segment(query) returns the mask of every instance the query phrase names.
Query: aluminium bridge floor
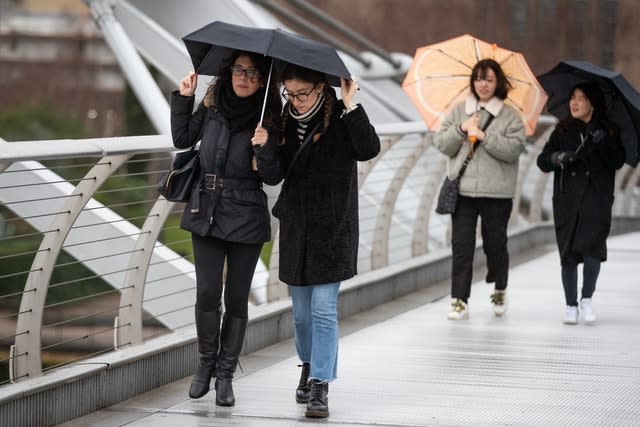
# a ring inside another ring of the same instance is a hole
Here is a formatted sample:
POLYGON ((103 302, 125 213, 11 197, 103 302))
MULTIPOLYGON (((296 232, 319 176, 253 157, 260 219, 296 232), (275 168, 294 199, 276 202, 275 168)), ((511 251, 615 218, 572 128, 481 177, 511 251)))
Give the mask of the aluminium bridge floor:
MULTIPOLYGON (((454 322, 446 320, 449 298, 437 298, 438 288, 416 293, 341 322, 339 377, 329 388, 330 418, 318 420, 305 419, 303 405, 295 404, 294 393, 299 373, 292 341, 288 340, 241 358, 244 372, 238 372, 234 387, 237 403, 231 408, 215 407, 213 391, 198 401, 187 398, 189 377, 138 397, 64 424, 65 427, 90 426, 307 426, 617 426, 640 426, 640 232, 609 238, 609 262, 603 263, 594 302, 598 319, 595 325, 565 325, 561 323, 564 307, 558 258, 554 247, 545 247, 546 253, 514 266, 510 272, 509 311, 502 319, 493 315, 489 304, 490 286, 480 281, 474 284, 470 301, 470 320, 454 322)), ((439 291, 447 293, 448 283, 441 283, 439 291)))

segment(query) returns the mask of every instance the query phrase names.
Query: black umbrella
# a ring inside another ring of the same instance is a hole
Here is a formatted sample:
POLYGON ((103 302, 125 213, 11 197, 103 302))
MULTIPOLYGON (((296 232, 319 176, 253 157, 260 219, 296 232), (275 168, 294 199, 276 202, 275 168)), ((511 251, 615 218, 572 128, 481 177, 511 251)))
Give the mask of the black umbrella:
POLYGON ((597 83, 605 95, 607 106, 607 116, 620 127, 622 141, 626 151, 626 163, 634 167, 639 163, 638 154, 640 143, 640 95, 620 73, 601 68, 589 62, 583 61, 562 61, 549 71, 539 76, 538 80, 549 96, 547 110, 560 120, 568 116, 569 112, 568 103, 571 95, 569 92, 573 86, 579 83, 590 81, 597 83))
POLYGON ((195 71, 200 74, 209 75, 216 75, 220 67, 235 49, 262 54, 266 56, 322 72, 327 76, 329 84, 333 86, 340 86, 340 78, 350 79, 350 73, 334 48, 328 45, 288 32, 278 29, 256 28, 231 24, 220 21, 214 21, 182 38, 190 55, 195 71))

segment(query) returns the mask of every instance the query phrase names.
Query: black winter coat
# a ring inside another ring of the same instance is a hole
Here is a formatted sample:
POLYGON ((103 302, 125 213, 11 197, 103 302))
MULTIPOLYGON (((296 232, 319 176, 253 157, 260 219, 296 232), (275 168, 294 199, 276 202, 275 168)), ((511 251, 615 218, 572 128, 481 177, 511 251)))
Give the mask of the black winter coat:
MULTIPOLYGON (((200 104, 192 115, 194 97, 181 96, 177 91, 172 94, 171 103, 171 124, 174 147, 179 148, 188 148, 200 141, 200 167, 201 179, 194 187, 181 219, 181 228, 201 236, 209 236, 232 242, 252 244, 263 243, 270 240, 271 236, 267 197, 262 188, 262 180, 260 174, 252 169, 253 148, 250 141, 256 126, 231 132, 228 120, 217 109, 200 104), (214 190, 207 189, 202 185, 204 174, 215 174, 218 184, 214 190), (221 178, 234 178, 237 185, 219 186, 221 178)), ((278 140, 277 132, 270 131, 269 139, 278 140)))
MULTIPOLYGON (((380 149, 380 141, 362 106, 339 118, 345 104, 337 100, 330 123, 316 142, 309 142, 294 163, 291 173, 285 180, 273 213, 280 221, 279 257, 279 278, 285 283, 299 286, 337 282, 353 277, 357 272, 357 258, 359 231, 357 173, 357 161, 366 161, 376 156, 380 149)), ((289 165, 300 145, 296 132, 297 121, 289 117, 285 133, 285 145, 265 147, 258 153, 259 162, 270 163, 271 178, 277 182, 283 179, 289 165)))
POLYGON ((614 196, 615 171, 623 165, 625 158, 625 151, 618 136, 608 135, 598 142, 594 142, 590 128, 581 120, 571 120, 568 124, 557 126, 537 160, 538 167, 545 172, 554 171, 553 206, 555 233, 562 264, 582 262, 585 256, 594 257, 604 261, 607 257, 606 239, 610 231, 614 196), (552 164, 552 155, 556 152, 577 150, 581 143, 581 134, 586 136, 583 148, 578 151, 575 162, 561 168, 552 164))

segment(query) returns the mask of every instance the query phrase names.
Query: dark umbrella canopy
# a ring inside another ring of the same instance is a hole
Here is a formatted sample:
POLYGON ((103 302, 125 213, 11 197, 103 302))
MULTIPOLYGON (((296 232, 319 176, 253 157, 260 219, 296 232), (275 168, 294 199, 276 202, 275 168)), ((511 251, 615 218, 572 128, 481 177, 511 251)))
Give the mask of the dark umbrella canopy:
POLYGON ((563 61, 547 72, 537 77, 549 97, 546 110, 560 120, 568 116, 569 112, 568 103, 571 95, 569 92, 576 84, 589 81, 597 83, 605 95, 607 106, 607 116, 620 127, 622 141, 626 151, 626 163, 635 167, 639 162, 638 155, 640 143, 640 95, 620 73, 601 68, 589 62, 583 61, 563 61))
POLYGON ((328 45, 288 32, 278 29, 255 28, 226 23, 221 21, 215 21, 183 37, 184 42, 190 55, 194 69, 197 73, 207 75, 216 75, 224 61, 229 58, 234 50, 242 50, 261 54, 279 60, 299 65, 325 73, 331 86, 340 86, 340 78, 350 79, 350 73, 334 48, 328 45))

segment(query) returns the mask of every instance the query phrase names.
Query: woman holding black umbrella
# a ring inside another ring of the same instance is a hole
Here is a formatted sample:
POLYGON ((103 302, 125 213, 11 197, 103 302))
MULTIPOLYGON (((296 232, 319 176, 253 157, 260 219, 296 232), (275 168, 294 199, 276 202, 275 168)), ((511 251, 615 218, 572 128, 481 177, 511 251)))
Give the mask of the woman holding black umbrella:
POLYGON ((201 177, 193 191, 182 216, 181 227, 191 232, 195 263, 197 286, 195 312, 199 357, 199 366, 190 386, 189 397, 200 398, 209 392, 211 378, 215 376, 216 405, 234 406, 235 400, 231 383, 245 335, 248 314, 247 305, 253 275, 263 243, 270 240, 271 236, 267 197, 262 188, 262 181, 270 183, 263 173, 261 162, 253 163, 256 149, 252 144, 252 138, 262 144, 272 140, 276 145, 279 138, 279 117, 282 105, 274 83, 267 87, 268 63, 263 55, 235 51, 218 72, 217 77, 208 89, 203 101, 192 114, 198 75, 191 73, 180 82, 180 89, 171 95, 171 125, 174 145, 178 148, 188 148, 200 141, 200 163, 201 177), (268 99, 262 127, 257 128, 265 94, 268 99), (224 317, 220 312, 224 286, 224 317), (226 266, 226 277, 222 277, 226 266))
POLYGON ((362 106, 352 102, 358 86, 355 80, 342 80, 341 92, 343 100, 338 100, 334 89, 329 86, 326 74, 296 65, 287 65, 281 75, 284 86, 283 95, 287 100, 283 113, 283 140, 279 146, 266 146, 258 152, 258 159, 270 157, 275 179, 284 181, 278 201, 273 209, 273 214, 280 220, 279 261, 280 280, 289 285, 293 307, 296 349, 303 366, 296 397, 297 402, 307 404, 306 417, 328 417, 328 385, 337 375, 338 338, 337 299, 341 281, 348 279, 356 274, 358 239, 358 206, 357 161, 366 161, 376 156, 380 149, 379 139, 362 106))
POLYGON ((625 160, 625 151, 616 125, 607 118, 603 92, 594 82, 576 84, 572 89, 569 103, 570 115, 558 124, 537 160, 538 167, 545 172, 554 172, 553 206, 555 233, 561 261, 561 272, 566 304, 564 319, 565 324, 577 324, 580 313, 586 324, 595 322, 592 299, 600 269, 601 262, 607 259, 606 240, 610 230, 614 193, 615 171, 621 167, 625 160), (583 281, 580 304, 578 309, 577 280, 577 265, 583 263, 583 281))

